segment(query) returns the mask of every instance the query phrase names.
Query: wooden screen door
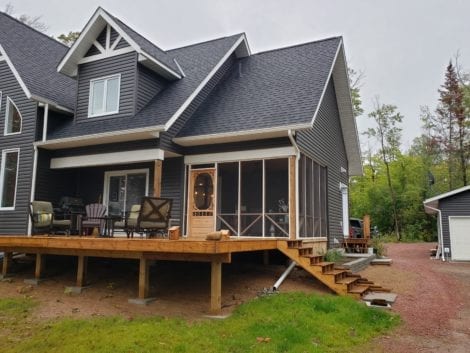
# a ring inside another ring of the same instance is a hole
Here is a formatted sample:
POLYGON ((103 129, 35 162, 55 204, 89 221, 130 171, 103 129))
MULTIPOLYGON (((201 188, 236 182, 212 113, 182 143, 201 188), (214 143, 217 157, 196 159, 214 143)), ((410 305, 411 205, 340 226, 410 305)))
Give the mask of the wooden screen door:
POLYGON ((216 189, 215 168, 209 169, 200 169, 191 171, 188 197, 189 215, 189 227, 188 236, 191 238, 205 239, 206 235, 215 230, 215 202, 216 198, 215 193, 216 189))

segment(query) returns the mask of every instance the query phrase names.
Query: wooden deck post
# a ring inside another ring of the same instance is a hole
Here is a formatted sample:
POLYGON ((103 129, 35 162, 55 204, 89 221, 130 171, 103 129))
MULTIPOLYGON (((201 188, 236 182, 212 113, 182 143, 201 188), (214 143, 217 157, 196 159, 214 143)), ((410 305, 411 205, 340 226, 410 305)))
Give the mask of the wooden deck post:
POLYGON ((297 181, 296 168, 296 157, 292 155, 289 159, 289 239, 296 239, 296 232, 297 226, 296 222, 297 218, 297 204, 296 199, 297 201, 296 188, 297 181))
POLYGON ((42 277, 44 269, 44 258, 42 254, 38 253, 36 254, 35 269, 35 280, 38 282, 42 277))
POLYGON ((4 255, 3 260, 2 273, 1 278, 6 278, 8 274, 8 271, 12 261, 12 253, 10 252, 5 252, 4 255))
POLYGON ((210 311, 212 314, 216 314, 220 313, 221 309, 221 302, 222 280, 222 262, 219 260, 213 260, 211 263, 211 296, 210 311))
POLYGON ((153 196, 156 197, 161 197, 161 191, 162 171, 162 160, 155 160, 154 169, 154 192, 153 196))
POLYGON ((150 261, 143 257, 141 259, 140 257, 139 276, 139 291, 138 298, 141 299, 146 299, 149 295, 149 262, 150 261))
POLYGON ((79 257, 78 255, 77 274, 77 278, 76 285, 79 289, 85 286, 86 282, 87 271, 88 257, 81 255, 79 257))

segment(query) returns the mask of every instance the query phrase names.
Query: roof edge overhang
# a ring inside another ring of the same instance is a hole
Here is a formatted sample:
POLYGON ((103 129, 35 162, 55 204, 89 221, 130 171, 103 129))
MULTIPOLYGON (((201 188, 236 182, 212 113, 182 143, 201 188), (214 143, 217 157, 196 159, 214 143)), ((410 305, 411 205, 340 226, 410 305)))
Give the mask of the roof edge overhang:
POLYGON ((348 161, 349 176, 359 176, 363 175, 362 159, 356 121, 354 116, 349 81, 348 71, 344 48, 343 40, 341 38, 333 61, 319 101, 311 122, 311 127, 313 127, 315 121, 326 92, 327 86, 332 77, 335 85, 335 90, 341 125, 346 153, 348 161))
POLYGON ((179 137, 173 138, 173 142, 182 146, 188 147, 192 146, 218 144, 222 143, 239 142, 264 139, 288 137, 289 130, 299 130, 311 128, 311 126, 307 124, 297 124, 299 125, 282 126, 270 128, 231 132, 193 136, 179 137))
POLYGON ((245 34, 243 32, 238 39, 226 53, 213 68, 205 78, 178 109, 167 122, 165 125, 165 131, 168 131, 171 127, 176 121, 183 113, 186 109, 204 88, 210 80, 218 71, 228 58, 234 53, 239 58, 250 56, 251 54, 247 39, 245 34))
MULTIPOLYGON (((442 199, 450 197, 458 194, 463 192, 470 191, 470 185, 469 185, 462 187, 433 197, 425 200, 423 202, 425 209, 429 207, 437 209, 439 208, 439 201, 442 199)), ((426 212, 429 213, 431 212, 426 212)))
POLYGON ((141 48, 116 22, 104 9, 98 7, 83 29, 80 35, 58 65, 57 71, 71 77, 76 77, 79 60, 84 56, 95 39, 107 24, 114 28, 129 44, 139 55, 139 62, 147 66, 166 78, 172 80, 182 79, 183 75, 177 72, 158 60, 152 57, 141 48))
POLYGON ((141 128, 115 131, 72 137, 35 142, 34 145, 41 148, 52 150, 62 149, 104 144, 125 142, 160 138, 158 137, 163 130, 163 126, 153 126, 141 128))

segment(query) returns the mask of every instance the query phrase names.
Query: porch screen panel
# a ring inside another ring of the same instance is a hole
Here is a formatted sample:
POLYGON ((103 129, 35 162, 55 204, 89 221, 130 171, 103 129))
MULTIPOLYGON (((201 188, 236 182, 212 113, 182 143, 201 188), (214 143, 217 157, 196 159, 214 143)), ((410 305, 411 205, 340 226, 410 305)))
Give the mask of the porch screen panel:
POLYGON ((289 199, 288 159, 283 158, 281 159, 271 159, 265 160, 265 236, 278 237, 287 237, 289 234, 289 207, 288 203, 289 199))
POLYGON ((218 207, 217 214, 217 230, 224 229, 229 229, 233 235, 238 235, 238 199, 239 191, 238 193, 239 181, 239 162, 232 162, 230 163, 222 163, 218 164, 218 178, 217 183, 218 187, 217 198, 218 196, 217 207, 218 207))
POLYGON ((299 184, 299 218, 300 222, 299 229, 299 233, 301 237, 321 237, 328 236, 327 203, 327 169, 314 161, 305 155, 301 155, 299 166, 299 174, 298 178, 299 184))
POLYGON ((124 209, 125 197, 126 182, 126 178, 123 174, 123 176, 111 176, 109 180, 109 190, 108 213, 111 215, 120 215, 124 209))
POLYGON ((263 189, 263 160, 258 160, 256 161, 251 161, 241 162, 241 188, 240 193, 241 197, 240 216, 240 235, 245 236, 262 236, 262 219, 263 215, 262 210, 263 199, 262 201, 263 189))
POLYGON ((147 177, 145 173, 138 173, 134 174, 127 174, 127 190, 125 210, 129 212, 133 204, 140 204, 143 196, 145 196, 146 188, 146 183, 147 177))

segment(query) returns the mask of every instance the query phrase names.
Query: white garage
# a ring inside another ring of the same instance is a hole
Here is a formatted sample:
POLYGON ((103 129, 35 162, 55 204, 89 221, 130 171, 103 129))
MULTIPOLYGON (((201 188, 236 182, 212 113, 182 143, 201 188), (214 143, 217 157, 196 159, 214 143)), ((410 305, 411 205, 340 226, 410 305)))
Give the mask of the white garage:
POLYGON ((455 217, 450 216, 449 219, 449 232, 451 244, 451 251, 453 260, 461 260, 470 261, 470 217, 455 217))
POLYGON ((470 261, 470 185, 431 198, 424 201, 424 205, 426 213, 437 215, 438 249, 436 256, 442 260, 463 261, 470 261))

